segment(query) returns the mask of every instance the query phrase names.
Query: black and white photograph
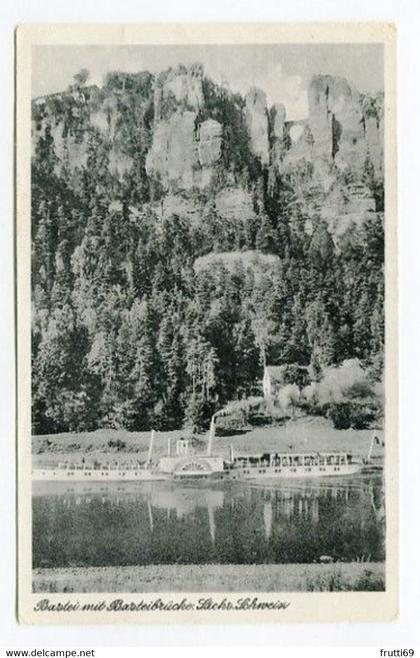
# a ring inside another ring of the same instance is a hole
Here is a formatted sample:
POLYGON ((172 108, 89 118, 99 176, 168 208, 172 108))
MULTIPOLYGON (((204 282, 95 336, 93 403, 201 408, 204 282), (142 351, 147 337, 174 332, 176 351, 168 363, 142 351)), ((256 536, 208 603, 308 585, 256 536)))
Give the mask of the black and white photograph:
POLYGON ((389 353, 385 300, 388 294, 386 226, 392 221, 386 176, 394 176, 385 136, 388 109, 384 37, 363 42, 347 40, 196 43, 99 43, 35 42, 30 46, 30 201, 30 396, 27 483, 30 499, 27 533, 20 550, 30 555, 30 591, 38 600, 67 595, 191 593, 275 595, 289 601, 293 593, 386 593, 395 588, 394 575, 389 581, 388 449, 398 440, 386 411, 393 383, 386 375, 389 353))

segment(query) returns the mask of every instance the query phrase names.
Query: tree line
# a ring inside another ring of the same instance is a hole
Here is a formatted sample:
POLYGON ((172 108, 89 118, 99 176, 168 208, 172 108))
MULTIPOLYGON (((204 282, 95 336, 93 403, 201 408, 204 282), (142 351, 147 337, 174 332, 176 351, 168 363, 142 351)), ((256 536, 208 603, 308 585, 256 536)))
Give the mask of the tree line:
MULTIPOLYGON (((312 201, 322 199, 309 162, 283 176, 250 160, 248 147, 244 152, 241 170, 235 153, 235 174, 238 185, 245 185, 254 195, 257 212, 234 221, 220 218, 211 198, 215 191, 208 190, 199 223, 179 214, 161 217, 152 202, 159 185, 147 179, 144 169, 135 167, 124 182, 131 195, 124 195, 98 156, 102 154, 106 163, 106 147, 93 132, 90 138, 93 165, 74 175, 57 161, 51 132, 47 129, 36 145, 32 166, 32 325, 33 431, 43 433, 114 427, 135 430, 179 428, 184 425, 205 426, 213 412, 231 400, 253 395, 260 390, 264 363, 310 365, 315 380, 326 366, 358 357, 375 381, 382 377, 384 334, 384 238, 382 214, 373 214, 369 220, 349 227, 340 237, 332 235, 312 201), (245 258, 223 259, 207 267, 196 268, 197 259, 213 252, 243 253, 245 258), (254 250, 276 257, 256 267, 245 255, 254 250)), ((378 197, 383 189, 368 160, 362 174, 364 184, 378 197)))

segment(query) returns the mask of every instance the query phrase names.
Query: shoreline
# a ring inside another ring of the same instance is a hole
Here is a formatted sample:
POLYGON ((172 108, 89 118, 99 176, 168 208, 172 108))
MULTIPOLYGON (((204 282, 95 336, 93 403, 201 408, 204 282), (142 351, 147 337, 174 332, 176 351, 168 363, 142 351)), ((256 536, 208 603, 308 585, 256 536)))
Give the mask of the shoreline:
POLYGON ((303 564, 212 564, 202 565, 166 564, 143 566, 43 568, 33 569, 33 593, 59 593, 65 592, 73 593, 125 592, 129 593, 174 592, 279 592, 330 591, 385 591, 385 562, 337 562, 326 564, 313 563, 303 564))
MULTIPOLYGON (((305 417, 278 425, 260 426, 229 436, 215 436, 213 443, 213 452, 227 458, 231 445, 236 454, 253 454, 264 451, 271 452, 344 451, 352 453, 355 458, 364 457, 367 453, 371 442, 372 430, 337 430, 325 419, 318 417, 305 417)), ((148 455, 150 432, 130 432, 122 430, 103 429, 90 432, 68 433, 34 436, 32 440, 32 457, 33 467, 50 467, 62 461, 89 462, 98 461, 112 461, 118 466, 130 461, 145 461, 148 455)), ((156 459, 166 454, 169 438, 174 450, 176 440, 189 435, 185 429, 165 432, 156 432, 153 455, 156 459)), ((194 437, 193 447, 198 455, 207 449, 208 433, 194 437)), ((383 459, 384 451, 382 447, 375 445, 373 456, 374 460, 383 459)))

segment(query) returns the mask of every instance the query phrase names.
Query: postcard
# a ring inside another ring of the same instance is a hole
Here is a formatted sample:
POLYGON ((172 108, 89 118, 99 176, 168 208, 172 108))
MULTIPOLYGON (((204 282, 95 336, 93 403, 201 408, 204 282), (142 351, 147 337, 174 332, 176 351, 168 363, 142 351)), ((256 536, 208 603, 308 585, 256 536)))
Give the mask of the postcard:
POLYGON ((23 25, 16 32, 16 204, 18 368, 18 616, 23 624, 391 621, 398 615, 397 220, 395 26, 377 23, 281 25, 265 24, 23 25))

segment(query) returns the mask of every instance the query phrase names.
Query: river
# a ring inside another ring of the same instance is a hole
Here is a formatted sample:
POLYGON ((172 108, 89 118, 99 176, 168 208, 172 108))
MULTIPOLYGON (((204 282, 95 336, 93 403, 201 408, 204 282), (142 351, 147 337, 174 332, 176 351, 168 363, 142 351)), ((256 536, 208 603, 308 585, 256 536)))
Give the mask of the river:
POLYGON ((217 486, 174 484, 164 482, 98 485, 37 482, 33 483, 33 567, 117 566, 159 564, 209 564, 308 563, 329 558, 342 561, 384 561, 384 512, 382 479, 378 476, 359 475, 350 478, 297 481, 272 485, 228 483, 217 486))

